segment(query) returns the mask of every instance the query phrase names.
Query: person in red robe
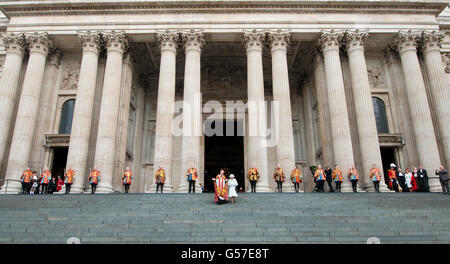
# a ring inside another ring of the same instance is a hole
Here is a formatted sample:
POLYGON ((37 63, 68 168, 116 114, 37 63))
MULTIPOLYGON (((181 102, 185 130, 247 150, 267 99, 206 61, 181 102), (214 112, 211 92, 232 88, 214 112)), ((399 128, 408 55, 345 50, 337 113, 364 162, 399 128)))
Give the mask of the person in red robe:
POLYGON ((64 185, 64 179, 63 181, 59 175, 58 178, 56 191, 59 192, 62 188, 64 185))
POLYGON ((228 199, 228 190, 227 179, 225 175, 224 174, 224 170, 221 170, 219 174, 216 177, 212 179, 214 181, 215 197, 214 199, 217 204, 227 203, 228 199))

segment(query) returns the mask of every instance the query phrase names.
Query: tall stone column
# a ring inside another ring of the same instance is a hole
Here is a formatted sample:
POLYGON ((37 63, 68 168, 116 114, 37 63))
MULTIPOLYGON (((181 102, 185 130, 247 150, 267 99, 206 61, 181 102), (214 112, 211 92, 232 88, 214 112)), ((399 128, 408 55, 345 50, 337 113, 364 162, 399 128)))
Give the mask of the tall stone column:
POLYGON ((431 88, 431 93, 434 104, 434 111, 437 117, 438 128, 441 139, 444 156, 447 163, 445 168, 450 168, 450 109, 449 105, 450 101, 450 92, 445 71, 444 70, 441 63, 441 52, 440 54, 441 43, 445 36, 445 34, 440 32, 429 32, 425 31, 423 34, 423 54, 431 88))
MULTIPOLYGON (((38 108, 47 57, 49 50, 53 49, 53 43, 48 37, 48 33, 33 33, 25 35, 25 39, 29 46, 29 51, 30 55, 23 83, 22 90, 18 107, 8 163, 6 174, 6 179, 13 179, 18 180, 21 174, 28 165, 30 156, 38 108)), ((8 184, 7 193, 18 193, 20 189, 20 182, 12 182, 8 184)))
POLYGON ((3 171, 2 166, 5 159, 8 144, 8 140, 13 126, 13 117, 17 100, 20 71, 21 71, 24 54, 25 40, 23 34, 7 33, 1 37, 6 49, 6 54, 2 74, 0 81, 0 171, 3 171))
POLYGON ((73 185, 71 189, 71 193, 79 193, 83 192, 86 172, 89 143, 91 131, 92 116, 97 75, 100 40, 100 32, 82 32, 78 34, 78 38, 82 45, 82 52, 83 52, 80 70, 80 74, 77 89, 77 94, 71 131, 66 168, 71 167, 76 172, 73 185))
MULTIPOLYGON (((383 172, 382 162, 375 117, 366 64, 364 53, 364 46, 366 41, 369 36, 368 32, 357 31, 345 33, 347 53, 349 58, 350 77, 354 100, 359 141, 361 150, 362 166, 360 173, 362 182, 366 183, 367 188, 374 191, 375 190, 369 175, 369 171, 374 163, 383 172)), ((389 191, 384 181, 380 181, 380 191, 389 191)))
POLYGON ((332 140, 330 118, 330 111, 328 102, 325 73, 324 63, 322 55, 320 52, 316 52, 314 58, 314 79, 317 98, 318 111, 319 117, 320 127, 320 131, 322 150, 322 154, 324 163, 332 168, 334 167, 334 162, 332 140))
POLYGON ((252 32, 244 33, 244 43, 247 53, 247 62, 248 102, 248 119, 249 128, 248 149, 249 161, 248 168, 252 167, 253 164, 259 171, 260 175, 260 179, 257 185, 257 192, 270 192, 269 177, 270 173, 268 169, 267 152, 267 148, 265 144, 265 135, 267 127, 264 91, 264 81, 262 55, 263 42, 265 38, 265 33, 254 31, 252 32))
MULTIPOLYGON (((278 142, 276 145, 277 162, 285 172, 289 179, 291 171, 295 163, 295 158, 293 132, 291 106, 288 70, 287 59, 286 55, 288 46, 290 41, 291 34, 286 32, 282 32, 279 30, 276 32, 270 32, 268 37, 271 50, 272 62, 273 94, 273 100, 279 102, 279 115, 275 117, 279 119, 279 128, 275 130, 278 132, 278 142)), ((285 191, 294 191, 293 183, 288 179, 285 184, 285 191)))
POLYGON ((319 39, 319 45, 323 51, 326 79, 326 83, 328 100, 330 112, 330 118, 332 137, 333 150, 335 162, 340 168, 344 175, 344 181, 342 187, 342 191, 351 191, 351 186, 347 176, 347 171, 354 163, 353 150, 352 146, 351 135, 344 84, 340 59, 339 52, 340 43, 343 37, 343 33, 332 30, 330 31, 323 31, 319 39))
POLYGON ((171 168, 172 156, 172 124, 174 113, 175 87, 176 81, 176 56, 178 33, 168 31, 163 33, 159 33, 157 37, 161 50, 160 70, 158 91, 155 136, 154 167, 153 175, 151 176, 152 182, 152 189, 156 189, 156 186, 154 176, 159 168, 159 166, 162 166, 166 173, 166 180, 164 188, 165 192, 172 192, 173 190, 171 183, 172 172, 171 168))
POLYGON ((204 44, 203 33, 191 31, 182 34, 182 39, 184 44, 186 56, 185 63, 184 86, 184 93, 183 98, 184 102, 183 109, 183 126, 182 147, 181 160, 180 183, 176 192, 188 192, 188 187, 186 179, 186 170, 192 166, 192 164, 199 170, 200 162, 200 141, 202 129, 201 98, 201 64, 200 66, 201 49, 204 44))
POLYGON ((434 175, 434 170, 440 166, 440 160, 436 137, 434 131, 430 109, 427 98, 425 86, 421 70, 416 51, 417 42, 420 38, 422 34, 409 31, 401 31, 395 36, 394 41, 398 49, 404 73, 406 87, 406 91, 410 108, 417 148, 418 152, 419 160, 423 167, 429 171, 430 184, 430 191, 437 191, 441 189, 440 184, 434 175))
POLYGON ((116 139, 120 98, 123 54, 127 46, 127 40, 124 32, 113 32, 102 32, 102 37, 105 42, 107 50, 107 56, 101 102, 96 146, 94 164, 101 171, 101 180, 97 187, 97 193, 110 193, 114 191, 112 185, 113 177, 119 177, 122 175, 114 175, 114 165, 116 149, 116 139))

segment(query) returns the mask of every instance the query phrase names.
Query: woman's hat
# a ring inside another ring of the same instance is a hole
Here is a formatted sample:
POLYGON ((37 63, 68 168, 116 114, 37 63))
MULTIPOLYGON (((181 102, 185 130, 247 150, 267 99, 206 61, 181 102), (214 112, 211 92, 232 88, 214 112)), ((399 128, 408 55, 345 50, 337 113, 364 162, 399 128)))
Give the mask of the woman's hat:
POLYGON ((396 167, 396 166, 393 162, 392 164, 391 162, 390 167, 396 167))
POLYGON ((235 178, 234 174, 230 174, 229 178, 230 177, 231 178, 235 178))

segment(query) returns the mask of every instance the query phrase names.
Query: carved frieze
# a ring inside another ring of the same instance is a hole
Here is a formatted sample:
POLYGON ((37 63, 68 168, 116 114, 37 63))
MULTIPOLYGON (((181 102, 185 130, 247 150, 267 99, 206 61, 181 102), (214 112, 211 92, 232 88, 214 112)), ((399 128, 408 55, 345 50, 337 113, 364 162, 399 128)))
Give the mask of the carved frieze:
POLYGON ((383 86, 384 84, 384 80, 381 68, 379 65, 375 65, 369 64, 367 66, 367 70, 369 79, 369 83, 372 89, 373 88, 378 88, 383 86))
POLYGON ((78 81, 79 80, 80 64, 79 62, 72 61, 68 61, 65 66, 64 69, 61 89, 64 90, 73 90, 77 89, 78 81))

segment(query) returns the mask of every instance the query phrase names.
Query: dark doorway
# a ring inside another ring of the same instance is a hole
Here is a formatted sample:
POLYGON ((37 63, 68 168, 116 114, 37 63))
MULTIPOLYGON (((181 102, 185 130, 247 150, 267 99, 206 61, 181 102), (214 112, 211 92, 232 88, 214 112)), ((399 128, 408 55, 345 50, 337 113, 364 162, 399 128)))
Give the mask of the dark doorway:
POLYGON ((387 172, 390 168, 390 164, 393 163, 397 165, 398 166, 396 161, 395 158, 395 148, 391 147, 382 147, 380 148, 382 161, 384 178, 385 179, 385 183, 389 186, 389 181, 388 172, 387 172))
MULTIPOLYGON (((205 134, 205 167, 204 176, 205 192, 214 192, 214 185, 212 179, 219 173, 221 169, 224 169, 227 177, 231 174, 234 174, 238 183, 238 189, 245 188, 244 163, 244 140, 242 134, 238 132, 238 122, 234 121, 216 120, 211 122, 211 128, 216 128, 216 122, 222 122, 223 134, 221 135, 215 135, 209 136, 205 134), (233 126, 234 128, 234 133, 228 133, 233 126)), ((240 123, 239 128, 241 128, 242 123, 240 123)))
POLYGON ((52 167, 51 171, 52 173, 52 177, 57 179, 58 175, 59 177, 60 175, 62 180, 64 177, 64 170, 66 165, 68 152, 68 147, 62 147, 58 148, 54 148, 53 151, 54 151, 52 167))

